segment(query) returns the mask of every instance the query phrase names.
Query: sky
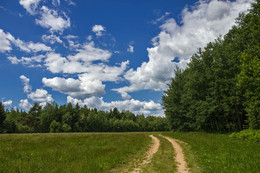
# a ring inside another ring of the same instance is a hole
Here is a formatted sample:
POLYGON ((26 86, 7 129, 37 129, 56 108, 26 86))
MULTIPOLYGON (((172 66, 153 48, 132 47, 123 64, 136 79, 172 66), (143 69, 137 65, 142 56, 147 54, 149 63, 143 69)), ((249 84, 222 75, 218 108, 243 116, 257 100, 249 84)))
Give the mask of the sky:
POLYGON ((218 37, 226 34, 235 24, 235 20, 241 12, 246 12, 250 7, 251 0, 222 1, 210 0, 122 0, 9 0, 0 0, 0 7, 0 101, 9 109, 13 107, 28 111, 36 101, 43 105, 54 101, 60 105, 71 103, 107 111, 115 107, 121 110, 129 110, 136 114, 164 116, 161 98, 163 94, 174 75, 174 70, 178 67, 185 69, 192 55, 218 37))

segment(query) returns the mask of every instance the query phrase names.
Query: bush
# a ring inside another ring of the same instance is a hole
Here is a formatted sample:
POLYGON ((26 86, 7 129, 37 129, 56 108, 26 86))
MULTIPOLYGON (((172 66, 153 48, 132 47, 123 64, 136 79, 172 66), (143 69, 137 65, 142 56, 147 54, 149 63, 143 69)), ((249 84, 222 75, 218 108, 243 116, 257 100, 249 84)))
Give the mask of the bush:
POLYGON ((57 133, 61 132, 61 126, 60 122, 58 122, 56 121, 54 119, 50 125, 50 132, 53 133, 57 133))
POLYGON ((255 142, 260 142, 260 130, 254 130, 246 129, 248 130, 244 130, 239 132, 235 132, 230 135, 230 137, 233 137, 245 140, 249 140, 255 142))

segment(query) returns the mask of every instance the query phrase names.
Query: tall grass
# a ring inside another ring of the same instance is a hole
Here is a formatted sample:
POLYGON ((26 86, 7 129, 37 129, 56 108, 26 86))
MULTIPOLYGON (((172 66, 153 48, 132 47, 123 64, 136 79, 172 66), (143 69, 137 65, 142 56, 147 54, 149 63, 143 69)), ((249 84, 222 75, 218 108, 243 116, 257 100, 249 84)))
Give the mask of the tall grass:
POLYGON ((248 141, 244 141, 240 139, 231 138, 227 135, 219 134, 197 133, 174 133, 163 133, 164 135, 172 137, 183 141, 189 144, 188 146, 182 145, 184 149, 186 156, 188 164, 192 167, 193 172, 214 173, 255 173, 260 172, 260 143, 256 143, 248 141))
POLYGON ((25 173, 34 172, 91 172, 105 172, 110 169, 121 164, 127 163, 129 156, 133 155, 145 149, 149 145, 150 139, 145 133, 85 133, 77 134, 70 133, 66 134, 28 134, 6 135, 0 135, 0 172, 3 173, 21 172, 25 173))

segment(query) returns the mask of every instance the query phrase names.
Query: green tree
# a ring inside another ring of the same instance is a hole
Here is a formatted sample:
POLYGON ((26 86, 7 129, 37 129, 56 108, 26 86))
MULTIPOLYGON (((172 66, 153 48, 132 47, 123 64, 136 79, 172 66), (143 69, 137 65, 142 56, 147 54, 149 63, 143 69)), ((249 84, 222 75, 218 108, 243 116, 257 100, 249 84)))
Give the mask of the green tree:
POLYGON ((5 109, 4 108, 4 104, 3 106, 2 102, 0 102, 0 133, 3 132, 4 126, 3 128, 3 123, 6 117, 5 109))
POLYGON ((61 123, 56 121, 57 120, 53 120, 51 123, 49 128, 51 133, 56 133, 61 132, 62 128, 61 123))
POLYGON ((244 50, 239 57, 241 62, 241 71, 238 77, 239 81, 238 85, 245 94, 246 100, 245 104, 248 118, 249 118, 249 124, 250 128, 255 129, 260 129, 260 55, 260 13, 260 9, 259 0, 255 1, 257 2, 252 3, 252 8, 247 15, 243 16, 238 20, 240 33, 242 33, 242 41, 244 50))

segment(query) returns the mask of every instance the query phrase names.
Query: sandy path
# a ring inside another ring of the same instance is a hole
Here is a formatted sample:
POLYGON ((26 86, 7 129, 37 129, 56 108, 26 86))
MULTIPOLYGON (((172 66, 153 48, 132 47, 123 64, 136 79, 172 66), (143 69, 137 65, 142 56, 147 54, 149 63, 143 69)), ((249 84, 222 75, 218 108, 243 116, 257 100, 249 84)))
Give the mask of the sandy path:
POLYGON ((160 140, 152 135, 150 135, 148 136, 152 138, 152 142, 151 147, 148 151, 147 150, 146 157, 141 164, 138 165, 138 168, 136 168, 130 173, 139 173, 141 171, 141 167, 145 165, 146 164, 150 163, 153 156, 158 150, 160 145, 160 140))
POLYGON ((175 159, 178 164, 177 167, 177 173, 189 173, 189 171, 187 167, 186 161, 184 160, 184 156, 183 151, 181 146, 175 141, 178 141, 169 137, 167 137, 160 135, 169 141, 172 145, 176 153, 175 159))

